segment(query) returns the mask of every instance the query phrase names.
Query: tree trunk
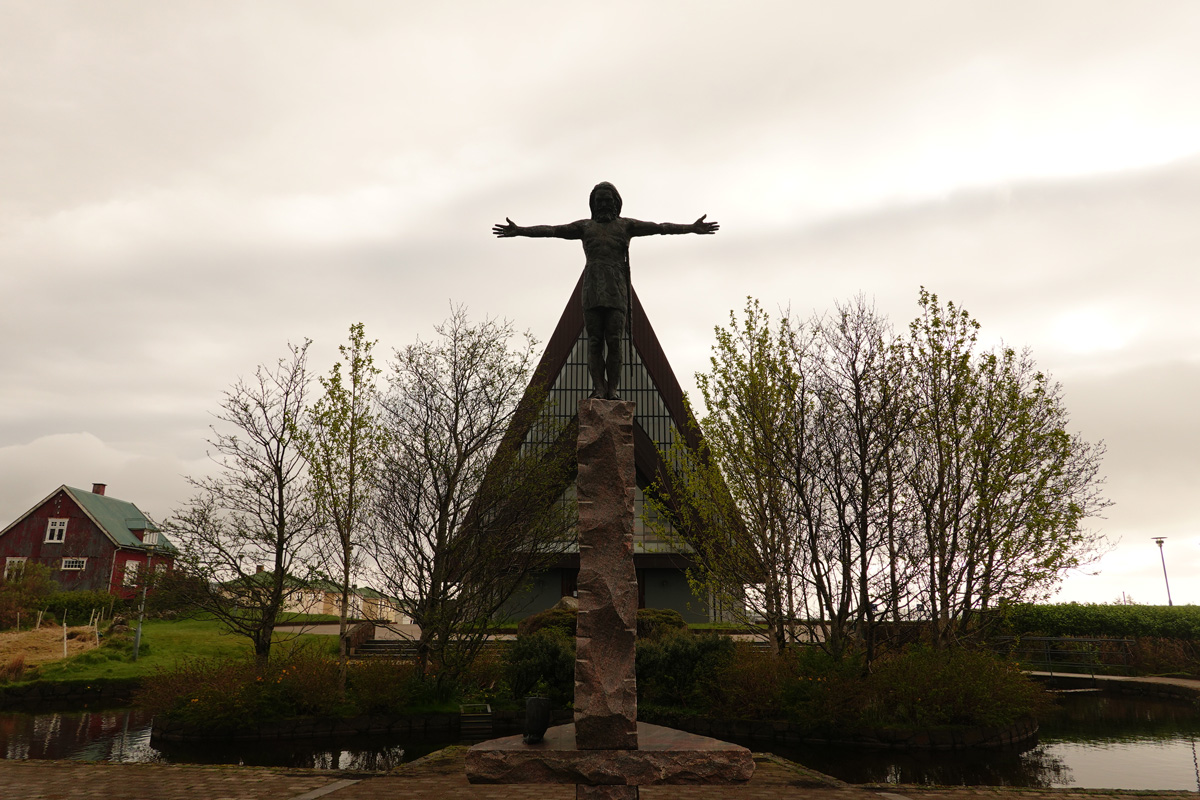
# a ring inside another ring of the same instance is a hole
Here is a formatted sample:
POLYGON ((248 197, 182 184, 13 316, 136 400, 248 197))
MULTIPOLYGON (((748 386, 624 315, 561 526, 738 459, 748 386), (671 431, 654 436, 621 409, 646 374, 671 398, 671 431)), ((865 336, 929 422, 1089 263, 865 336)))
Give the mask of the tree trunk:
POLYGON ((253 639, 256 664, 260 670, 265 668, 269 661, 270 650, 273 637, 273 626, 267 626, 259 630, 253 639))
POLYGON ((340 696, 344 697, 346 689, 348 664, 348 638, 347 634, 349 585, 344 583, 342 589, 342 594, 340 606, 339 635, 339 660, 338 691, 340 696))

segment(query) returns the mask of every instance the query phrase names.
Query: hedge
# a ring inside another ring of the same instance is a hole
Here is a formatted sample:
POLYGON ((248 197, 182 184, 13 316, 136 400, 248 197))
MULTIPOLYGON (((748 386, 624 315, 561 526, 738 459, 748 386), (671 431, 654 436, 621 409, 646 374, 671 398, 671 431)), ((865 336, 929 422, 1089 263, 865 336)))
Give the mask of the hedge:
POLYGON ((1023 604, 1010 607, 1007 611, 1005 626, 1011 634, 1037 634, 1051 636, 1106 637, 1132 638, 1149 637, 1185 640, 1200 640, 1200 606, 1156 606, 1113 604, 1089 604, 1069 603, 1043 605, 1023 604))

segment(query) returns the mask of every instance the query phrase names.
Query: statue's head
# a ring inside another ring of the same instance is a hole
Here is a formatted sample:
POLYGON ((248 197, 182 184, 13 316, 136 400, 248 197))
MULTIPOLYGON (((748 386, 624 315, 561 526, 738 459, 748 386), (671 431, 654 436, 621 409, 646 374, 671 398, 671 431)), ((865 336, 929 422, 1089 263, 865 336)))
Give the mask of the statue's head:
POLYGON ((596 220, 606 222, 619 217, 622 206, 622 200, 614 185, 608 182, 601 182, 595 186, 591 192, 589 202, 592 218, 596 220))

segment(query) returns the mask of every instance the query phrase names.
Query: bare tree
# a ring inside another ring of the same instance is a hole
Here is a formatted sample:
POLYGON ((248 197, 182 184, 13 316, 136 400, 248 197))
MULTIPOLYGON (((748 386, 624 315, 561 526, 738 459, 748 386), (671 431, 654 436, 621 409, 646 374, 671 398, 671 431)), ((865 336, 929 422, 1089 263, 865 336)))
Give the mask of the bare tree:
POLYGON ((294 424, 304 408, 307 385, 306 357, 309 341, 297 346, 289 345, 290 357, 281 359, 272 367, 259 366, 253 380, 239 380, 225 393, 217 419, 224 425, 212 427, 209 455, 219 468, 214 476, 188 480, 197 492, 188 505, 174 513, 167 526, 181 547, 172 584, 188 603, 212 615, 232 631, 251 640, 257 658, 264 663, 269 656, 276 625, 288 601, 302 591, 307 575, 302 556, 313 532, 313 511, 303 457, 294 436, 294 424))
POLYGON ((387 589, 419 627, 418 664, 422 674, 434 673, 441 686, 454 679, 472 660, 497 615, 534 572, 545 570, 570 542, 575 508, 561 499, 570 479, 575 440, 548 422, 544 392, 525 393, 533 363, 535 342, 526 334, 522 344, 513 349, 511 323, 492 320, 471 324, 464 308, 456 307, 447 321, 435 328, 439 338, 431 342, 420 341, 396 352, 382 414, 387 444, 377 478, 376 534, 370 552, 387 589))
POLYGON ((854 614, 861 629, 868 665, 874 657, 876 616, 897 602, 901 584, 895 558, 896 546, 893 536, 896 511, 889 470, 896 461, 902 440, 912 422, 913 412, 906 393, 906 376, 902 352, 887 323, 861 295, 846 305, 839 304, 834 315, 820 323, 821 356, 818 363, 816 430, 820 441, 821 464, 813 477, 828 499, 829 538, 841 543, 842 581, 856 589, 854 614))

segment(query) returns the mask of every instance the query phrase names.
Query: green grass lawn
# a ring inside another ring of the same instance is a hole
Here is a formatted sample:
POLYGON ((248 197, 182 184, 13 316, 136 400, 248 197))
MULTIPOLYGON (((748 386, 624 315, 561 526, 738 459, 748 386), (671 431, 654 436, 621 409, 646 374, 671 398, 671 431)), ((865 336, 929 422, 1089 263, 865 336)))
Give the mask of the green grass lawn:
MULTIPOLYGON (((136 662, 131 659, 130 648, 103 646, 70 658, 40 666, 32 680, 63 681, 136 678, 152 674, 158 670, 170 670, 183 660, 248 654, 253 651, 247 638, 226 633, 218 622, 211 620, 184 620, 180 621, 148 621, 143 624, 141 655, 136 662)), ((308 642, 336 651, 336 637, 307 634, 299 635, 287 633, 277 634, 274 648, 295 646, 308 642)))

